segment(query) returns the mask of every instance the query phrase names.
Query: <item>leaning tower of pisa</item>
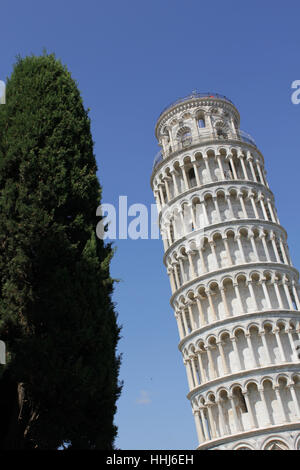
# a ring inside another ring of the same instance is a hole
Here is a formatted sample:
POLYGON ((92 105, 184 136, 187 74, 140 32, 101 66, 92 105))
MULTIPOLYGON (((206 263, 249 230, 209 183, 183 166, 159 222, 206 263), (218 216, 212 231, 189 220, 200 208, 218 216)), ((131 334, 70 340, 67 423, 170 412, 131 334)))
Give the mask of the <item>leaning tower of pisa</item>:
POLYGON ((174 310, 179 332, 179 347, 187 373, 188 393, 195 421, 200 450, 212 449, 237 450, 245 449, 260 450, 300 449, 300 369, 299 350, 300 302, 298 292, 298 272, 292 265, 287 244, 287 235, 277 216, 273 195, 266 178, 264 159, 253 138, 241 130, 239 112, 229 99, 219 94, 195 93, 176 101, 163 110, 158 119, 155 131, 161 149, 154 161, 151 183, 159 213, 159 222, 165 250, 164 261, 170 280, 172 294, 170 302, 174 310))

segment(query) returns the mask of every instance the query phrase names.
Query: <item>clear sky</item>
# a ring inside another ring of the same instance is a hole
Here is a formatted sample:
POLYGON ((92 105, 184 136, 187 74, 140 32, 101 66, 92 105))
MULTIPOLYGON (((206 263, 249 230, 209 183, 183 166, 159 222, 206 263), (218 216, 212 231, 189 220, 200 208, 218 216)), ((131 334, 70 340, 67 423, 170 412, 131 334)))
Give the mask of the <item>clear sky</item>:
MULTIPOLYGON (((103 187, 103 202, 117 204, 119 195, 128 195, 128 204, 143 203, 149 207, 154 201, 149 183, 154 155, 158 150, 154 135, 155 122, 163 107, 174 100, 194 91, 214 91, 227 96, 235 103, 241 113, 241 128, 254 137, 265 158, 268 181, 274 193, 279 217, 289 236, 288 241, 294 265, 300 268, 300 251, 298 240, 300 228, 299 211, 300 156, 299 141, 300 106, 291 103, 291 83, 300 78, 300 3, 296 0, 276 2, 258 0, 244 1, 232 0, 211 2, 200 0, 134 0, 105 2, 100 0, 51 0, 12 0, 1 3, 0 53, 0 81, 10 75, 16 55, 41 54, 44 48, 49 52, 54 52, 68 67, 81 90, 85 105, 91 109, 90 113, 100 180, 103 187)), ((177 326, 169 303, 170 285, 162 261, 163 249, 161 240, 116 240, 117 251, 112 263, 112 275, 122 280, 116 287, 114 297, 123 329, 119 349, 124 354, 120 377, 125 382, 116 417, 119 433, 116 445, 122 449, 194 449, 197 443, 194 421, 188 400, 186 375, 179 351, 177 326)))

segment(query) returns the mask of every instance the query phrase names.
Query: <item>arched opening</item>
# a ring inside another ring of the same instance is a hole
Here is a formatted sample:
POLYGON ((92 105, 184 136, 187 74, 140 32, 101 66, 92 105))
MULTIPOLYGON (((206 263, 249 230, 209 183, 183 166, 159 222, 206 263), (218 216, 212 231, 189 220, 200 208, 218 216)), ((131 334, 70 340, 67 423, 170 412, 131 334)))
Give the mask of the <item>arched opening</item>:
POLYGON ((196 177, 195 173, 194 168, 190 168, 188 171, 188 177, 190 185, 190 187, 195 187, 196 185, 196 177))
POLYGON ((192 136, 191 129, 188 127, 181 127, 177 133, 177 138, 179 142, 180 144, 181 142, 182 147, 186 147, 190 145, 192 141, 192 136))
POLYGON ((205 128, 205 122, 204 118, 199 118, 198 121, 198 127, 201 128, 205 128))
POLYGON ((288 445, 284 442, 280 440, 273 440, 269 442, 268 443, 264 448, 263 450, 289 450, 289 449, 288 445))

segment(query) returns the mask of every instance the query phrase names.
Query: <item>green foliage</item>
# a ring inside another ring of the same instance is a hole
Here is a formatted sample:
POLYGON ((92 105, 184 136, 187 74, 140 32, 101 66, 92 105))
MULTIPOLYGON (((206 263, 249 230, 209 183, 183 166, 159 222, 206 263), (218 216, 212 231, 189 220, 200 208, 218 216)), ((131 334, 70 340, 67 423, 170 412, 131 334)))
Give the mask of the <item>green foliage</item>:
POLYGON ((121 387, 118 381, 120 358, 115 354, 120 331, 112 301, 113 282, 108 271, 113 249, 95 237, 96 209, 100 202, 101 190, 96 174, 97 169, 93 149, 89 118, 76 85, 67 69, 52 54, 38 57, 19 58, 7 83, 6 105, 0 107, 0 338, 5 340, 10 359, 0 380, 0 417, 0 448, 34 448, 55 449, 64 442, 70 443, 70 449, 112 449, 116 431, 113 420, 121 387))

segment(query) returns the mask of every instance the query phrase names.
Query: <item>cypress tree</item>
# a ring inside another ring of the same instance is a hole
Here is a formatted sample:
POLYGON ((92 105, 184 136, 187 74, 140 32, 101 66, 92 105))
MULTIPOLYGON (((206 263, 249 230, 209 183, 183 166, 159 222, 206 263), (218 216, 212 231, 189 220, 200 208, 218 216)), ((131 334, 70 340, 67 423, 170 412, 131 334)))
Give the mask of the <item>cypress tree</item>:
POLYGON ((0 106, 0 337, 5 342, 8 353, 6 367, 0 366, 0 449, 55 449, 63 445, 69 449, 112 449, 117 431, 113 421, 121 386, 118 380, 120 357, 116 352, 120 331, 112 298, 113 284, 109 269, 113 252, 112 247, 95 236, 95 229, 97 224, 96 211, 101 199, 101 187, 96 175, 97 169, 88 113, 85 109, 77 86, 66 67, 52 54, 19 58, 7 83, 6 104, 0 106))

